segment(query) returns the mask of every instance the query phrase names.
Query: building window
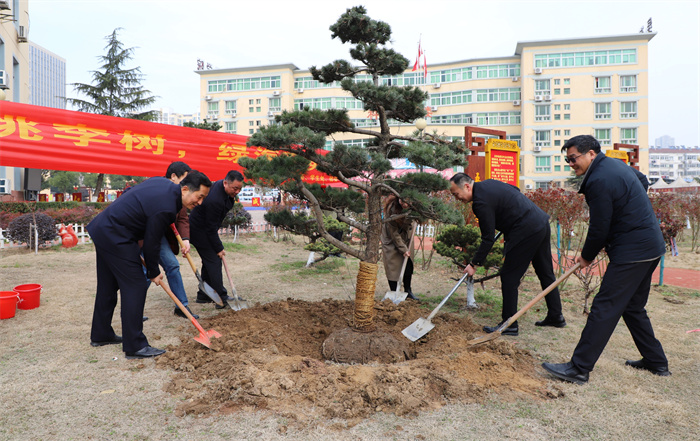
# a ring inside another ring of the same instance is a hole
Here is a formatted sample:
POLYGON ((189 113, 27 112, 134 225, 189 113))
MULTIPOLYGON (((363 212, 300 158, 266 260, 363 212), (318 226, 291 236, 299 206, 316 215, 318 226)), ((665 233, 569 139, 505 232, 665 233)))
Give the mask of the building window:
POLYGON ((556 172, 560 172, 561 170, 561 165, 555 165, 554 167, 554 171, 556 172))
POLYGON ((256 104, 259 104, 257 105, 261 104, 261 99, 256 99, 256 104))
POLYGON ((571 132, 569 129, 565 129, 564 132, 564 136, 570 136, 571 132))
POLYGON ((561 136, 561 130, 554 130, 554 136, 561 136))
POLYGON ((604 94, 611 93, 611 76, 604 76, 602 77, 595 77, 595 85, 594 94, 604 94))
POLYGON ((249 113, 253 113, 254 111, 254 107, 249 107, 249 113))
POLYGON ((568 114, 564 114, 564 120, 569 120, 571 119, 571 115, 567 113, 568 114))
POLYGON ((210 118, 216 116, 218 116, 219 110, 219 102, 217 101, 215 102, 208 102, 207 105, 207 117, 210 118))
POLYGON ((636 75, 621 75, 620 78, 620 93, 627 93, 636 92, 637 88, 636 75))
POLYGON ((554 105, 554 110, 557 111, 559 111, 561 109, 561 105, 557 104, 554 105))
POLYGON ((566 53, 535 54, 534 59, 535 63, 535 67, 543 68, 552 67, 573 67, 618 64, 637 64, 636 49, 622 49, 620 50, 594 51, 566 53))
POLYGON ((570 94, 571 92, 570 88, 564 88, 564 94, 570 94))
POLYGON ((604 145, 608 146, 612 144, 611 137, 611 129, 595 129, 595 138, 597 139, 601 146, 604 145))
POLYGON ((254 126, 254 121, 252 120, 249 121, 249 126, 254 126))
POLYGON ((254 104, 254 100, 253 99, 249 99, 249 105, 253 105, 254 104))
POLYGON ((550 80, 546 79, 548 80, 536 80, 535 83, 535 95, 549 95, 550 93, 550 80))
POLYGON ((535 108, 535 121, 549 121, 551 120, 550 113, 550 105, 536 105, 535 108))
POLYGON ((560 114, 556 113, 558 114, 554 114, 554 120, 561 120, 561 114, 560 114))
POLYGON ((611 103, 595 103, 595 110, 594 119, 598 120, 602 120, 611 119, 611 103))
POLYGON ((554 88, 554 95, 560 95, 561 93, 561 89, 559 88, 554 88))
POLYGON ((637 104, 636 100, 631 102, 620 102, 620 119, 637 119, 637 104))
POLYGON ((547 173, 551 172, 551 156, 535 156, 535 173, 547 173))
POLYGON ((255 133, 255 129, 251 129, 253 128, 249 129, 249 134, 252 135, 255 133))
POLYGON ((234 100, 232 101, 225 101, 225 114, 228 115, 232 115, 236 114, 236 101, 234 100))
POLYGON ((559 85, 560 83, 560 79, 554 79, 554 85, 559 85))
POLYGON ((279 112, 282 110, 281 107, 281 98, 271 98, 270 100, 269 98, 269 103, 268 107, 269 111, 275 112, 279 112))
POLYGON ((570 104, 564 104, 564 110, 570 110, 570 104))
POLYGON ((536 147, 545 148, 550 147, 550 131, 535 131, 535 145, 536 147))
POLYGON ((255 109, 257 110, 254 110, 258 113, 262 112, 262 110, 261 106, 257 106, 255 109))
POLYGON ((620 132, 620 142, 626 144, 637 144, 637 128, 622 128, 620 132))
POLYGON ((564 78, 564 83, 562 84, 566 85, 569 85, 570 83, 570 78, 564 78))
POLYGON ((554 141, 554 146, 556 147, 560 147, 561 145, 561 140, 557 140, 559 139, 555 140, 554 141))
POLYGON ((224 131, 227 133, 235 134, 237 129, 237 124, 238 123, 234 122, 227 121, 226 123, 225 121, 224 131))

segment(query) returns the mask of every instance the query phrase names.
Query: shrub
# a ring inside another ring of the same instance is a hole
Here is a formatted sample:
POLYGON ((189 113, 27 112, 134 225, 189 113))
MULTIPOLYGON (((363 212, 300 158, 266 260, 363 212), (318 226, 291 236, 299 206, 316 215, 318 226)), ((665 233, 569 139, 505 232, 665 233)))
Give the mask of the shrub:
POLYGON ((30 232, 30 224, 35 224, 38 231, 38 239, 40 243, 54 240, 57 236, 57 231, 54 219, 47 215, 40 212, 21 215, 12 221, 9 226, 7 235, 10 240, 17 243, 26 243, 29 248, 34 247, 34 233, 33 228, 30 232))
POLYGON ((236 203, 232 209, 228 212, 222 222, 222 227, 231 228, 236 226, 242 229, 245 229, 250 227, 252 223, 252 218, 250 214, 245 210, 241 204, 236 203))
MULTIPOLYGON (((472 225, 458 226, 451 225, 446 227, 436 238, 434 245, 436 252, 441 255, 449 258, 459 267, 464 268, 473 256, 481 243, 481 233, 478 227, 472 225)), ((503 258, 503 248, 502 241, 496 241, 483 264, 486 269, 493 267, 501 267, 503 258)))

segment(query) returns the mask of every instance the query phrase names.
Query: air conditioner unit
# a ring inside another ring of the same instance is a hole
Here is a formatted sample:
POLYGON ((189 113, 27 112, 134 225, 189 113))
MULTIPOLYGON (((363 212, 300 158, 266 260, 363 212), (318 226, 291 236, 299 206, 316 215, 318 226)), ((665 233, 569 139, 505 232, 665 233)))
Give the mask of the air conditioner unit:
POLYGON ((541 95, 535 95, 535 101, 539 102, 543 100, 543 96, 541 95))
POLYGON ((541 68, 535 68, 534 71, 535 74, 541 74, 543 73, 543 69, 541 68))
POLYGON ((206 101, 210 101, 212 100, 212 96, 208 95, 206 95, 205 98, 206 101))
POLYGON ((513 103, 514 106, 519 106, 521 105, 521 101, 519 100, 514 100, 513 103))
POLYGON ((533 185, 531 184, 526 184, 525 187, 526 190, 531 190, 533 189, 533 185))
POLYGON ((541 150, 541 146, 537 146, 537 145, 533 147, 533 151, 536 152, 540 152, 541 150))
POLYGON ((303 88, 299 88, 298 90, 297 88, 297 93, 303 93, 304 91, 304 89, 303 88))
POLYGON ((441 83, 434 83, 433 86, 433 88, 437 89, 441 87, 441 83))
POLYGON ((20 25, 18 29, 18 42, 27 42, 28 36, 28 29, 24 26, 20 25))
POLYGON ((10 1, 8 0, 0 0, 0 10, 6 10, 10 9, 10 1))
POLYGON ((550 101, 552 100, 552 96, 550 95, 545 95, 544 98, 545 101, 550 101))
POLYGON ((230 113, 230 116, 235 118, 237 114, 237 113, 238 112, 234 111, 230 113))
POLYGON ((273 96, 278 96, 280 95, 280 91, 273 91, 273 96))
POLYGON ((268 113, 268 117, 272 117, 274 116, 274 112, 273 111, 269 111, 268 113))
POLYGON ((2 70, 0 70, 0 89, 7 89, 9 88, 8 84, 9 80, 7 76, 6 71, 2 70))
POLYGON ((515 77, 512 77, 512 81, 515 82, 519 81, 521 79, 517 76, 513 76, 515 77))
POLYGON ((11 181, 12 180, 3 178, 4 179, 0 179, 0 194, 10 194, 11 192, 11 181))
POLYGON ((435 112, 436 111, 438 110, 438 106, 431 106, 431 111, 435 112))

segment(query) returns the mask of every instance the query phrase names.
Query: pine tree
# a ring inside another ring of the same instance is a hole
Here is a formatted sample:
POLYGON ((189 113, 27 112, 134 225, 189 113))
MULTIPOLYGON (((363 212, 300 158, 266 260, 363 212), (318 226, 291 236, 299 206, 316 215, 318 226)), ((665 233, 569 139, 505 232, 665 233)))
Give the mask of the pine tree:
MULTIPOLYGON (((71 84, 76 92, 86 97, 86 99, 66 98, 67 102, 77 107, 77 111, 149 121, 154 121, 157 117, 157 111, 141 111, 156 102, 156 96, 151 95, 150 91, 143 88, 141 84, 143 77, 140 71, 140 67, 126 68, 125 64, 133 58, 134 48, 125 49, 118 38, 118 31, 122 28, 117 28, 109 35, 105 37, 108 43, 105 47, 106 54, 99 57, 102 63, 100 70, 92 71, 93 84, 75 83, 71 84)), ((99 174, 97 178, 95 194, 99 194, 103 184, 104 174, 99 174)))
MULTIPOLYGON (((436 219, 444 222, 463 223, 462 217, 440 200, 429 196, 431 192, 446 190, 449 183, 439 174, 420 172, 410 173, 394 179, 389 176, 392 158, 406 158, 421 169, 428 167, 441 170, 457 165, 466 165, 464 143, 445 141, 434 133, 423 136, 417 130, 406 136, 391 132, 390 124, 402 123, 413 127, 415 120, 426 116, 425 108, 429 95, 418 87, 380 84, 380 79, 403 74, 409 64, 409 60, 385 45, 390 41, 391 29, 387 23, 370 19, 364 6, 349 8, 330 29, 333 37, 354 45, 350 52, 351 57, 362 64, 355 66, 344 60, 337 60, 320 68, 313 66, 310 71, 314 79, 323 83, 340 82, 342 89, 364 104, 364 109, 377 116, 378 128, 357 127, 350 119, 346 109, 313 109, 306 107, 276 116, 274 124, 262 128, 249 138, 248 146, 258 146, 285 153, 276 157, 244 158, 240 162, 247 178, 260 181, 269 186, 283 185, 284 189, 299 198, 307 201, 321 236, 331 244, 361 261, 357 280, 354 329, 368 331, 374 328, 373 314, 367 310, 373 308, 378 262, 380 258, 380 238, 382 223, 407 216, 411 219, 436 219), (364 239, 361 246, 353 246, 335 239, 323 226, 323 211, 335 213, 338 219, 360 232, 364 239), (303 183, 302 177, 312 161, 317 170, 336 177, 349 188, 341 189, 303 183), (326 137, 334 133, 354 133, 368 138, 368 146, 348 146, 338 142, 325 156, 318 151, 325 146, 326 137), (393 194, 410 203, 410 211, 389 218, 382 218, 381 197, 393 194)), ((282 225, 285 221, 270 215, 269 220, 282 225)))

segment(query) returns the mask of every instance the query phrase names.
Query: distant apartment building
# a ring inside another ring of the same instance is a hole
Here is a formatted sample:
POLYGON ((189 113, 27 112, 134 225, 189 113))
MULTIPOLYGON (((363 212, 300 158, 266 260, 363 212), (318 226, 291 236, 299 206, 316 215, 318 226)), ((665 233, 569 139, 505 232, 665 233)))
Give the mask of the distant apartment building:
POLYGON ((66 60, 59 56, 33 42, 29 42, 29 104, 62 109, 66 109, 66 60))
POLYGON ((666 135, 663 136, 655 139, 654 147, 659 148, 667 148, 675 146, 675 140, 673 137, 666 135))
POLYGON ((672 181, 681 178, 700 178, 700 147, 690 148, 672 147, 670 148, 653 148, 649 150, 649 168, 648 175, 651 181, 660 178, 672 181))
POLYGON ((159 114, 157 122, 164 124, 174 125, 179 126, 183 126, 185 122, 193 122, 197 124, 202 122, 199 112, 190 114, 185 114, 177 113, 171 108, 161 108, 157 110, 159 114))
MULTIPOLYGON (((452 139, 464 139, 465 125, 505 131, 508 139, 516 140, 521 148, 520 187, 524 189, 543 188, 562 184, 572 175, 559 150, 568 138, 581 134, 596 136, 604 150, 612 149, 614 142, 640 145, 640 170, 647 173, 649 145, 641 142, 648 139, 648 45, 655 33, 641 33, 628 35, 545 41, 518 42, 513 55, 479 59, 472 59, 429 65, 426 78, 421 72, 406 71, 401 75, 381 78, 381 84, 418 86, 430 94, 426 102, 428 129, 452 139)), ((314 81, 309 72, 292 64, 273 65, 196 71, 200 76, 201 114, 210 120, 218 121, 228 133, 251 135, 263 126, 273 123, 275 115, 285 110, 296 110, 304 106, 321 109, 345 108, 356 127, 378 128, 378 123, 360 102, 341 89, 338 83, 324 84, 314 81)), ((329 150, 334 142, 364 145, 369 138, 349 133, 337 133, 326 142, 329 150)), ((413 125, 394 122, 390 123, 393 133, 407 134, 415 129, 413 125)), ((355 81, 370 81, 369 75, 356 75, 355 81)), ((461 50, 455 50, 455 56, 459 58, 461 50)))

